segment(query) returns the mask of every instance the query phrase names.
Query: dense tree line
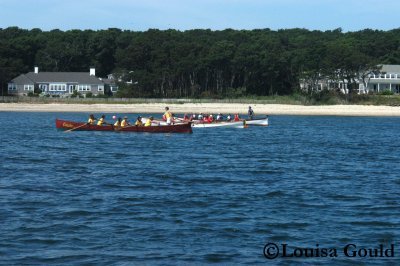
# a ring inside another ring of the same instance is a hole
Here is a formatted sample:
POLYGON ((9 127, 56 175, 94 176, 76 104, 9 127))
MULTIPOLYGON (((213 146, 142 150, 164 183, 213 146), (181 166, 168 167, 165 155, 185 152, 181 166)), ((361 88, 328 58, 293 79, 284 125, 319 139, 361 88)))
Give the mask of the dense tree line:
POLYGON ((39 29, 26 30, 15 27, 0 29, 0 79, 2 88, 6 88, 7 82, 22 73, 32 71, 34 66, 38 66, 41 71, 87 71, 91 66, 95 67, 97 76, 104 76, 113 73, 124 81, 133 81, 129 84, 120 83, 120 96, 130 97, 222 97, 231 96, 289 94, 298 89, 300 79, 308 80, 313 85, 322 77, 353 82, 357 76, 365 74, 379 64, 400 64, 400 29, 388 31, 366 30, 344 33, 339 29, 328 31, 311 31, 304 29, 291 29, 274 31, 269 29, 249 30, 237 30, 227 29, 222 31, 200 30, 190 30, 186 31, 168 30, 163 31, 152 29, 145 32, 124 31, 113 28, 97 31, 90 30, 50 31, 43 31, 39 29))

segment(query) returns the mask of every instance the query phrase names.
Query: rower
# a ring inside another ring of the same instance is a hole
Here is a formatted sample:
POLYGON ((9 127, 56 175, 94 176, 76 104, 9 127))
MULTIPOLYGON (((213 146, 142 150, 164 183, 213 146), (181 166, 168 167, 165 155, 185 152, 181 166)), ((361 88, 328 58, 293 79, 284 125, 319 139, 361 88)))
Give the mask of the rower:
POLYGON ((121 127, 125 127, 131 124, 129 122, 128 119, 128 118, 129 117, 125 116, 121 123, 121 127))
POLYGON ((147 126, 151 126, 152 124, 153 118, 154 120, 153 116, 150 116, 147 120, 144 126, 147 127, 147 126))
POLYGON ((234 121, 240 121, 239 114, 238 113, 234 115, 234 121))
POLYGON ((171 122, 172 118, 172 114, 169 110, 169 107, 165 107, 165 112, 163 116, 164 117, 165 117, 166 122, 169 126, 170 125, 172 121, 171 122))
POLYGON ((94 125, 96 120, 96 119, 93 114, 90 114, 89 117, 87 124, 94 125))
POLYGON ((120 116, 118 119, 114 124, 114 126, 119 127, 121 127, 122 122, 122 118, 120 116))
POLYGON ((142 126, 143 125, 142 118, 141 116, 138 116, 136 122, 135 121, 135 126, 142 126))
POLYGON ((98 120, 97 124, 98 126, 102 126, 104 123, 104 125, 109 124, 105 122, 105 115, 102 115, 100 119, 98 120))

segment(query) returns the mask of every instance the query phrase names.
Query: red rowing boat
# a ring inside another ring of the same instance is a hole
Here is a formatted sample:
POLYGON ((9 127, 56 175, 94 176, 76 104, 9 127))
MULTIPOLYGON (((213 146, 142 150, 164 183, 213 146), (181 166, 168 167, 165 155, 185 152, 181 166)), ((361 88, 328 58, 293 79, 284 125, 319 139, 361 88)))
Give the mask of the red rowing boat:
POLYGON ((83 122, 76 122, 58 119, 56 119, 56 128, 58 129, 70 131, 104 131, 127 132, 137 132, 160 133, 192 133, 192 128, 191 123, 187 123, 171 125, 147 126, 148 127, 142 126, 136 126, 116 127, 112 125, 105 125, 101 126, 93 125, 89 125, 83 122))

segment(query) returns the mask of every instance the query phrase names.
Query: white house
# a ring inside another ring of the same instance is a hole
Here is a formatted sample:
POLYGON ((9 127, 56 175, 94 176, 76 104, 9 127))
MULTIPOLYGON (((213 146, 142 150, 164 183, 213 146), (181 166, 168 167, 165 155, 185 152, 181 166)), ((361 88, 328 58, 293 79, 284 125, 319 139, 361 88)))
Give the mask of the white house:
POLYGON ((396 94, 400 94, 400 65, 381 65, 381 69, 379 73, 373 73, 369 74, 367 82, 367 86, 361 83, 359 89, 359 93, 377 92, 378 93, 383 91, 388 90, 396 94))
MULTIPOLYGON (((400 65, 379 65, 381 71, 373 73, 375 72, 371 71, 363 80, 360 76, 356 81, 358 84, 358 88, 357 90, 359 94, 373 92, 377 93, 385 91, 390 91, 396 94, 400 94, 400 65)), ((325 90, 338 90, 344 93, 348 93, 348 80, 333 80, 327 79, 323 77, 316 77, 313 81, 309 80, 300 80, 300 88, 303 90, 308 90, 313 89, 318 91, 325 90)))

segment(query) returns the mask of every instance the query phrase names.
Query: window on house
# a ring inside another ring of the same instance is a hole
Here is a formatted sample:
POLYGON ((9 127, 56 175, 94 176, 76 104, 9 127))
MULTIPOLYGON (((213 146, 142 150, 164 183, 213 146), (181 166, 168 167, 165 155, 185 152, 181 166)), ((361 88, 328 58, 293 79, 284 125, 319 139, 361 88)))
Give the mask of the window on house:
POLYGON ((79 85, 78 87, 78 91, 91 91, 91 86, 89 85, 79 85))
POLYGON ((39 90, 40 89, 43 91, 47 90, 47 85, 44 84, 40 84, 39 86, 39 90))
POLYGON ((66 84, 50 84, 49 87, 49 91, 66 91, 66 84))
POLYGON ((11 90, 16 90, 17 89, 15 84, 8 84, 8 88, 9 92, 11 90))
POLYGON ((24 85, 24 90, 31 91, 35 90, 34 89, 34 86, 32 85, 24 85))

